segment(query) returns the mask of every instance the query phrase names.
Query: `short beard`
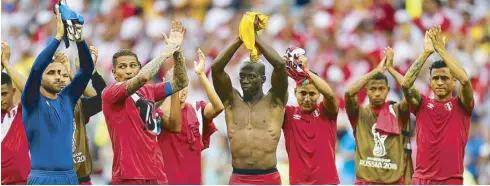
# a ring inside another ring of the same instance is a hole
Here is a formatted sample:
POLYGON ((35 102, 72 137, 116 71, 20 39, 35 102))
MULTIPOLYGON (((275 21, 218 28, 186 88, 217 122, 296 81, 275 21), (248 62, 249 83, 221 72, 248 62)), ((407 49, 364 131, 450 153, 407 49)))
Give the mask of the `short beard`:
POLYGON ((49 86, 44 83, 42 83, 42 87, 49 93, 52 94, 56 94, 60 92, 61 91, 56 90, 56 89, 49 86))

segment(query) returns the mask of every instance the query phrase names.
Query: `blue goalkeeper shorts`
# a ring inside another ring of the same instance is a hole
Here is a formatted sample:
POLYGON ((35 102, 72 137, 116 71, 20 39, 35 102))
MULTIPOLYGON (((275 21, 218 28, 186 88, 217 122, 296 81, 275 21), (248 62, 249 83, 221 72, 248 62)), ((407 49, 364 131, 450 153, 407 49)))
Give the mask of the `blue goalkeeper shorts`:
POLYGON ((73 171, 75 170, 60 171, 56 171, 36 170, 31 170, 30 175, 29 173, 27 184, 30 185, 77 185, 79 184, 77 174, 73 171))

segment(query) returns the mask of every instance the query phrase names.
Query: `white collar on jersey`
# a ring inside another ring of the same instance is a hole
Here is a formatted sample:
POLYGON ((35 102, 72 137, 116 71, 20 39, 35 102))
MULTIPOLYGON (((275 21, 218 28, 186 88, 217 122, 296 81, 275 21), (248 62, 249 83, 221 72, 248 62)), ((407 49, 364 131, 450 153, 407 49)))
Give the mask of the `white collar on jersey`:
POLYGON ((17 111, 18 105, 17 105, 8 112, 5 116, 1 125, 1 141, 2 143, 7 134, 12 124, 14 119, 17 114, 17 111))

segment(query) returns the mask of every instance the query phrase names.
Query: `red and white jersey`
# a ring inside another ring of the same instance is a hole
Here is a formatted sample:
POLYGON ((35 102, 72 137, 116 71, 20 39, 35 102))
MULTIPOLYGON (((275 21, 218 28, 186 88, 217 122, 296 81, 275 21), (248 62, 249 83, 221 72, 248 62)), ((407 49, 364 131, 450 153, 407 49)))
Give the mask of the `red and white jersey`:
POLYGON ((2 160, 1 165, 1 184, 6 184, 26 181, 31 168, 30 161, 28 143, 26 134, 24 126, 22 122, 22 108, 21 103, 7 112, 2 112, 1 119, 1 156, 2 160))
POLYGON ((164 170, 167 175, 169 185, 179 185, 183 184, 198 185, 202 184, 201 152, 205 149, 209 147, 211 135, 217 130, 212 120, 208 121, 203 121, 204 115, 204 109, 207 103, 203 101, 199 101, 191 103, 185 103, 185 106, 181 110, 181 123, 182 125, 180 133, 171 133, 163 130, 158 136, 158 143, 163 154, 163 160, 165 164, 164 170))

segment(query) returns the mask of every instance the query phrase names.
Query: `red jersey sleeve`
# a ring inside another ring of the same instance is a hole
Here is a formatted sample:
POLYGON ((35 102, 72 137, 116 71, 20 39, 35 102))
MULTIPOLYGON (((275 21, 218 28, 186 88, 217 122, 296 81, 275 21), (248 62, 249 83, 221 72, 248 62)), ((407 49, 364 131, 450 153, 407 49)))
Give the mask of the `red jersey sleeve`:
POLYGON ((118 102, 118 101, 126 99, 129 96, 126 90, 127 85, 126 84, 125 82, 121 82, 109 86, 104 90, 102 94, 102 98, 103 102, 112 103, 118 102))
POLYGON ((154 101, 156 102, 164 100, 166 97, 174 93, 173 92, 171 89, 171 85, 170 82, 162 82, 160 83, 147 85, 150 90, 154 95, 155 100, 154 101))
POLYGON ((217 131, 217 129, 215 125, 213 120, 209 121, 205 121, 204 112, 204 110, 207 104, 205 101, 197 101, 196 104, 196 106, 201 108, 202 109, 196 108, 196 109, 201 111, 200 115, 201 115, 203 123, 203 132, 202 136, 203 148, 202 150, 209 148, 211 135, 215 132, 217 131))

